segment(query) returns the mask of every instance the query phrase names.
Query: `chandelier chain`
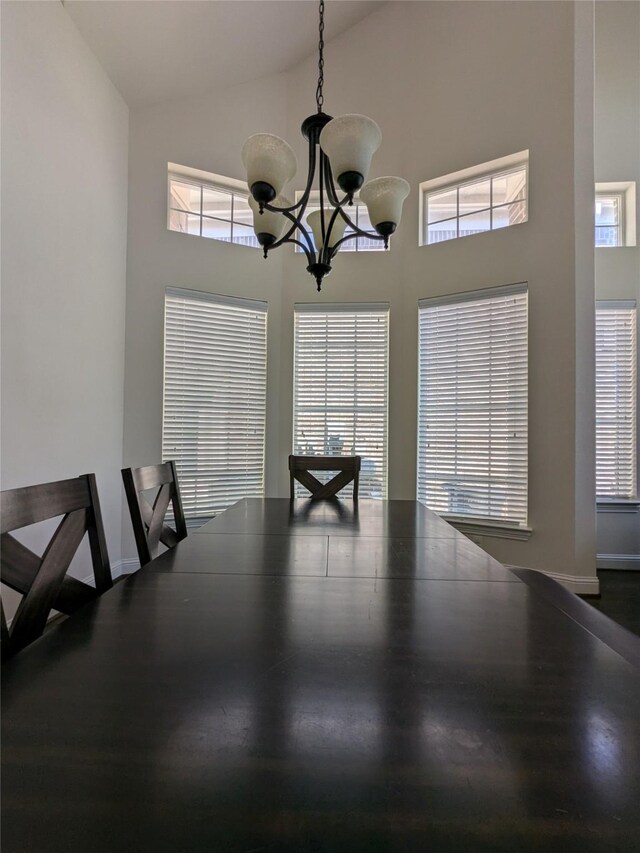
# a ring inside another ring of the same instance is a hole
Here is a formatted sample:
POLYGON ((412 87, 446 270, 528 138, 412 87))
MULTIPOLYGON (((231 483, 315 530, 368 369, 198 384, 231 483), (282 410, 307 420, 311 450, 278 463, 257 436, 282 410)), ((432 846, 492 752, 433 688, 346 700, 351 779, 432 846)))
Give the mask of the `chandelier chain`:
POLYGON ((324 48, 324 9, 325 7, 324 0, 320 0, 319 7, 319 38, 318 49, 319 53, 318 66, 319 74, 316 95, 317 109, 319 114, 322 111, 324 99, 323 95, 324 73, 324 58, 323 54, 324 48))

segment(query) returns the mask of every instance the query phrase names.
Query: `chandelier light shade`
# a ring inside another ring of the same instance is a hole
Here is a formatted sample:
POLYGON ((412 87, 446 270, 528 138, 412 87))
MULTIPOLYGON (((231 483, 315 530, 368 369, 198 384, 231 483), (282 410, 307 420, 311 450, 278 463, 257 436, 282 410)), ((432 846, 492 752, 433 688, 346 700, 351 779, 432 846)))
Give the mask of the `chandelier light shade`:
MULTIPOLYGON (((260 213, 259 204, 252 196, 249 196, 248 202, 253 214, 253 226, 260 245, 271 245, 280 240, 284 233, 288 221, 281 213, 265 209, 262 214, 260 213)), ((291 207, 291 202, 285 197, 280 195, 273 198, 273 204, 279 207, 291 207)))
POLYGON ((379 234, 392 233, 401 217, 403 204, 409 193, 410 187, 407 181, 398 177, 380 177, 369 182, 363 187, 360 193, 360 199, 366 204, 371 223, 379 234), (388 227, 393 223, 394 227, 390 232, 388 227))
MULTIPOLYGON (((323 215, 322 211, 318 210, 312 212, 307 216, 306 220, 312 230, 316 247, 320 250, 324 245, 324 235, 322 225, 323 215)), ((342 218, 338 218, 334 223, 331 231, 329 247, 332 248, 342 239, 347 223, 342 218)), ((326 224, 329 220, 333 213, 333 209, 324 209, 324 220, 326 224)))
POLYGON ((265 198, 264 201, 271 201, 295 175, 297 170, 297 160, 293 150, 286 141, 272 134, 261 133, 250 136, 244 143, 241 156, 247 173, 247 182, 255 198, 253 187, 257 185, 257 192, 258 196, 265 191, 263 185, 270 187, 272 192, 271 198, 265 198))
POLYGON ((358 191, 366 179, 373 155, 381 144, 382 136, 379 126, 371 119, 359 114, 347 114, 331 120, 322 130, 320 136, 320 146, 329 159, 332 172, 344 193, 358 191))
POLYGON ((308 174, 306 186, 299 201, 292 205, 283 193, 286 184, 294 178, 297 168, 296 154, 284 139, 271 134, 261 133, 249 136, 242 149, 242 159, 247 175, 254 231, 267 259, 268 252, 285 243, 292 243, 300 247, 306 255, 308 272, 315 278, 319 292, 323 279, 332 271, 332 262, 342 244, 358 235, 383 242, 385 247, 400 222, 403 203, 409 192, 409 185, 403 178, 383 177, 365 183, 374 153, 381 144, 382 134, 374 120, 358 114, 349 114, 333 118, 323 112, 324 56, 324 0, 319 2, 318 82, 316 92, 317 112, 304 120, 301 127, 302 134, 308 141, 308 174), (367 206, 375 231, 364 231, 350 218, 347 212, 359 190, 361 199, 367 206), (320 209, 306 215, 313 186, 318 188, 320 209))

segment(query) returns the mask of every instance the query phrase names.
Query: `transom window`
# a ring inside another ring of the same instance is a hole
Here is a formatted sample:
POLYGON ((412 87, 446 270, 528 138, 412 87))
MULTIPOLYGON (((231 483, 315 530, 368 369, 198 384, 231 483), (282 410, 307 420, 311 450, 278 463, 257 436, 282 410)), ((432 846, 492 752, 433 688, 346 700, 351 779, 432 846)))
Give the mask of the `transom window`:
POLYGON ((624 198, 623 193, 596 193, 595 206, 595 247, 616 247, 624 245, 624 198))
POLYGON ((453 517, 457 516, 524 527, 527 523, 528 457, 528 371, 527 290, 526 283, 448 297, 422 300, 419 309, 419 381, 417 498, 434 511, 453 517))
POLYGON ((421 223, 421 245, 428 245, 514 225, 528 221, 527 185, 528 181, 528 151, 420 184, 422 200, 421 223))
POLYGON ((168 171, 168 228, 171 230, 252 247, 259 247, 253 228, 253 215, 248 203, 248 189, 241 182, 192 169, 174 166, 174 171, 168 171))
POLYGON ((598 497, 630 499, 637 495, 636 473, 637 469, 637 349, 636 306, 633 301, 597 302, 596 311, 596 490, 598 497))

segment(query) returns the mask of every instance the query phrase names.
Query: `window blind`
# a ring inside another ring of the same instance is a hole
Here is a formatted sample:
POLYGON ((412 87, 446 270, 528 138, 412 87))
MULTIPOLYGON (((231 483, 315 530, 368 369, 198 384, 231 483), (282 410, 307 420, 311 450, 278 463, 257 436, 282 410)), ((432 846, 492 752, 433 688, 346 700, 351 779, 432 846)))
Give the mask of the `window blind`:
POLYGON ((421 301, 419 309, 419 386, 417 497, 436 512, 527 525, 528 459, 528 348, 526 283, 451 297, 421 301))
MULTIPOLYGON (((361 455, 360 497, 385 498, 387 489, 388 345, 389 309, 387 304, 323 305, 295 305, 294 392, 294 453, 304 455, 361 455)), ((314 474, 322 481, 334 475, 330 473, 325 477, 314 474)), ((301 496, 309 493, 300 487, 299 492, 301 496)), ((341 494, 350 494, 347 488, 341 494)))
POLYGON ((163 415, 163 459, 176 461, 185 516, 192 525, 202 522, 244 497, 263 496, 266 393, 266 345, 267 303, 175 289, 167 289, 165 302, 164 410, 163 415))
POLYGON ((636 307, 634 302, 598 302, 596 312, 596 492, 599 497, 633 498, 637 494, 636 473, 637 467, 636 420, 637 356, 636 307))

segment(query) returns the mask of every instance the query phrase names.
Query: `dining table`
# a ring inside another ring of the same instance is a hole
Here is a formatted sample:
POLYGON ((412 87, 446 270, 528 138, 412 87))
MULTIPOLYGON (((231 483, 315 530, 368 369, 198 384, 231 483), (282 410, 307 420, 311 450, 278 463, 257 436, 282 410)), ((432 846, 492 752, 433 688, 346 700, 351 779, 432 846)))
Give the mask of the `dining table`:
POLYGON ((408 500, 328 500, 249 498, 239 501, 41 637, 2 667, 2 850, 6 853, 259 853, 274 853, 542 851, 640 851, 640 640, 539 572, 510 570, 420 502, 408 500))

